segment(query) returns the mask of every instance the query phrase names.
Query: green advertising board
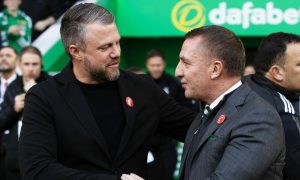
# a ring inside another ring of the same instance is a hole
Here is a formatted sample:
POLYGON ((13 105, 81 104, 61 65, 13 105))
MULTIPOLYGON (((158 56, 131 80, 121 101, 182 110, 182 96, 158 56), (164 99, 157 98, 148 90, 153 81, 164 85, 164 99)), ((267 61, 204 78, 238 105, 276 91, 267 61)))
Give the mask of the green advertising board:
MULTIPOLYGON (((265 36, 273 32, 281 31, 299 34, 300 28, 300 0, 290 0, 286 1, 278 0, 257 0, 253 1, 247 0, 153 0, 149 1, 141 0, 91 0, 89 1, 105 7, 111 11, 115 16, 117 25, 123 40, 127 38, 182 38, 186 32, 194 28, 212 24, 220 25, 228 28, 232 30, 239 36, 244 38, 261 37, 265 36)), ((60 21, 47 30, 34 44, 41 49, 44 56, 44 66, 46 71, 59 71, 67 63, 69 58, 65 53, 59 35, 60 21)), ((126 61, 122 61, 122 67, 126 67, 131 58, 124 50, 121 58, 128 57, 126 61)), ((126 45, 130 45, 129 41, 126 45)))
POLYGON ((240 36, 263 36, 276 31, 281 31, 299 33, 300 29, 300 0, 290 0, 286 1, 278 0, 258 0, 254 1, 244 0, 173 0, 160 0, 144 1, 128 0, 124 1, 120 0, 117 4, 117 21, 121 34, 126 37, 165 36, 181 36, 185 33, 194 28, 214 24, 223 26, 232 30, 240 36))

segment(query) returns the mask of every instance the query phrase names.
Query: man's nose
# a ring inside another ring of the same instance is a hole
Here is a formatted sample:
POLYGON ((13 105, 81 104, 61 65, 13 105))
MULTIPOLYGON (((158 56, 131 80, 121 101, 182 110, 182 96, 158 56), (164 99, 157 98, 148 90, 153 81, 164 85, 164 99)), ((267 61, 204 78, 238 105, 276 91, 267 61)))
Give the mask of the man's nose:
POLYGON ((175 72, 175 76, 178 78, 182 78, 183 76, 183 71, 181 67, 181 63, 179 62, 176 68, 175 72))
POLYGON ((113 49, 110 55, 112 59, 113 58, 119 58, 121 53, 121 49, 119 45, 117 44, 113 46, 113 49))

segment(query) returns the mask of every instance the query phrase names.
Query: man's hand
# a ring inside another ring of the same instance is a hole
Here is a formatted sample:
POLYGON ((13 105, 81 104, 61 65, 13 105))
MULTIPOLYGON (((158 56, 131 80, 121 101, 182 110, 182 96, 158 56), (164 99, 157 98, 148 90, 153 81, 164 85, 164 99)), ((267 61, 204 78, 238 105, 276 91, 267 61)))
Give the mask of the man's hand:
POLYGON ((44 30, 49 26, 55 23, 56 20, 55 19, 53 16, 49 16, 49 17, 43 20, 41 20, 35 23, 34 28, 34 29, 38 31, 42 31, 44 30))
POLYGON ((14 36, 20 35, 20 28, 16 25, 9 27, 8 32, 9 34, 16 35, 14 36))
POLYGON ((34 24, 34 29, 38 31, 42 31, 46 28, 48 24, 44 21, 41 20, 41 21, 36 22, 35 26, 34 24))
POLYGON ((33 86, 37 84, 35 80, 34 79, 30 79, 32 80, 29 80, 25 82, 24 83, 24 87, 23 87, 25 92, 26 92, 33 86))
POLYGON ((20 112, 23 110, 25 102, 25 93, 21 94, 20 94, 16 96, 15 97, 14 101, 15 99, 14 108, 15 112, 19 113, 20 112))
POLYGON ((127 174, 122 174, 121 179, 124 180, 144 180, 144 179, 133 173, 129 174, 131 175, 127 174))

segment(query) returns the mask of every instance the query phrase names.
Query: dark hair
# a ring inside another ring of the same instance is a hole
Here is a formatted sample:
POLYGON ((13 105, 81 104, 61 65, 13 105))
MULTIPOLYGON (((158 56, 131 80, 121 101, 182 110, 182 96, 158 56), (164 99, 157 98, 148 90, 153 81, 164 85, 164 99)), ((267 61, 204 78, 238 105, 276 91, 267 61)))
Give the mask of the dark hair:
POLYGON ((71 44, 76 45, 81 48, 85 49, 86 26, 87 24, 91 24, 96 22, 105 25, 112 24, 114 21, 114 16, 106 9, 102 7, 92 3, 86 3, 82 4, 83 3, 76 5, 70 9, 66 11, 62 20, 61 25, 60 31, 63 44, 66 52, 69 54, 69 50, 68 49, 71 44))
POLYGON ((18 54, 15 48, 12 47, 7 45, 8 46, 2 46, 0 49, 1 50, 5 48, 9 48, 9 49, 13 50, 13 51, 18 57, 18 54))
POLYGON ((186 34, 185 39, 195 38, 200 36, 204 39, 203 44, 206 48, 208 55, 215 58, 222 60, 228 76, 240 76, 243 74, 246 60, 245 51, 244 47, 240 39, 231 31, 221 26, 213 25, 208 25, 210 26, 205 26, 198 28, 192 30, 186 34))
POLYGON ((147 60, 153 57, 161 57, 163 61, 165 61, 165 57, 163 52, 157 49, 153 49, 149 51, 148 50, 147 56, 147 60))
POLYGON ((19 57, 20 55, 20 59, 21 61, 22 56, 27 53, 35 54, 39 56, 41 61, 42 61, 42 55, 39 49, 33 46, 28 46, 24 47, 21 51, 19 57))
POLYGON ((265 75, 266 72, 270 69, 273 64, 282 65, 280 66, 284 65, 285 61, 285 55, 286 49, 288 44, 293 43, 299 43, 300 41, 300 36, 293 34, 281 32, 277 32, 279 33, 273 33, 269 35, 264 39, 263 39, 258 48, 256 56, 254 59, 253 64, 255 68, 257 74, 261 75, 265 75))

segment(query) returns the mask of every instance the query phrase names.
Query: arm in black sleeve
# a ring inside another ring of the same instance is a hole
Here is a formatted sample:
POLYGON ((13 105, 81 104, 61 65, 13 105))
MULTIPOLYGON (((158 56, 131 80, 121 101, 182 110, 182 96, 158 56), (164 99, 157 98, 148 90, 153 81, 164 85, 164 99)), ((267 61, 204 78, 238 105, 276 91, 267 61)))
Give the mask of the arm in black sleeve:
POLYGON ((300 133, 298 127, 296 123, 299 123, 299 117, 294 117, 295 119, 289 114, 282 114, 281 117, 283 125, 285 131, 286 151, 286 165, 285 170, 284 170, 290 179, 300 179, 300 175, 299 171, 300 167, 300 133))
POLYGON ((0 133, 1 133, 8 129, 17 121, 18 121, 22 114, 22 112, 19 113, 15 112, 14 107, 14 96, 13 98, 9 91, 7 91, 4 96, 4 100, 1 104, 0 117, 0 133))
POLYGON ((25 108, 23 114, 23 123, 19 145, 19 157, 21 174, 24 180, 99 180, 116 180, 119 178, 114 175, 103 173, 93 173, 82 171, 67 167, 57 161, 57 139, 55 129, 54 120, 51 107, 42 92, 34 90, 37 88, 32 88, 27 94, 25 101, 25 108))

